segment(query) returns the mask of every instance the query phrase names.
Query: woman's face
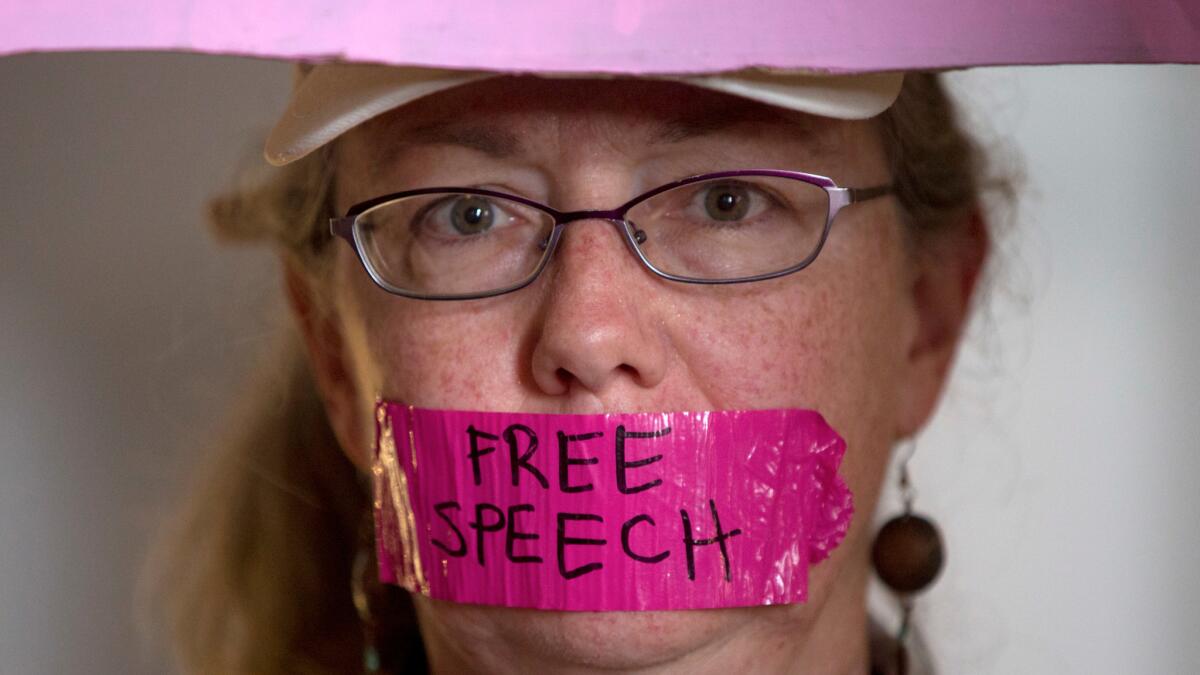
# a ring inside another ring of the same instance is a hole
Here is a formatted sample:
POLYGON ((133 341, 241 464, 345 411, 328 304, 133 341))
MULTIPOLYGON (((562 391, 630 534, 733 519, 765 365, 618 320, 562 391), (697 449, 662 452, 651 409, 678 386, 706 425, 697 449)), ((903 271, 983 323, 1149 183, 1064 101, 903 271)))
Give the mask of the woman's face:
MULTIPOLYGON (((809 603, 794 606, 682 612, 560 613, 460 605, 417 598, 426 642, 518 663, 530 653, 568 663, 620 666, 648 665, 707 648, 750 631, 788 641, 821 629, 823 615, 864 612, 868 528, 891 445, 923 424, 936 399, 952 348, 937 344, 944 321, 921 289, 928 279, 908 247, 894 199, 882 198, 843 209, 818 260, 800 273, 769 281, 725 286, 690 286, 661 279, 642 267, 611 222, 590 219, 569 225, 551 263, 536 283, 515 293, 483 300, 432 303, 389 295, 372 283, 348 246, 337 245, 332 282, 333 316, 327 329, 305 329, 333 423, 351 459, 365 469, 370 452, 372 404, 378 395, 424 407, 562 413, 802 407, 818 410, 849 443, 842 470, 856 501, 857 519, 841 548, 812 571, 809 603)), ((359 201, 399 190, 428 186, 480 186, 525 196, 566 211, 613 208, 646 189, 689 175, 732 169, 789 169, 827 175, 843 186, 871 186, 890 182, 876 125, 793 113, 679 84, 657 82, 497 78, 443 92, 370 121, 342 137, 336 145, 336 205, 340 212, 359 201)))

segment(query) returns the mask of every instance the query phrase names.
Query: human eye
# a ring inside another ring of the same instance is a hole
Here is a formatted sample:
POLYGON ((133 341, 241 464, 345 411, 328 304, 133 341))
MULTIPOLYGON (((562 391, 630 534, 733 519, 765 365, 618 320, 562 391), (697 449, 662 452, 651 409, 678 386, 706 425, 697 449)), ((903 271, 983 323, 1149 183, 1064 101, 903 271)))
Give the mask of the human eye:
POLYGON ((430 203, 416 213, 412 223, 414 234, 449 239, 459 239, 481 237, 492 231, 512 225, 517 219, 516 215, 500 200, 481 195, 462 194, 445 196, 430 203))
POLYGON ((702 183, 692 190, 683 209, 683 214, 688 220, 702 224, 720 226, 730 226, 743 225, 753 222, 778 205, 777 200, 766 191, 752 183, 745 181, 723 181, 714 183, 702 183))

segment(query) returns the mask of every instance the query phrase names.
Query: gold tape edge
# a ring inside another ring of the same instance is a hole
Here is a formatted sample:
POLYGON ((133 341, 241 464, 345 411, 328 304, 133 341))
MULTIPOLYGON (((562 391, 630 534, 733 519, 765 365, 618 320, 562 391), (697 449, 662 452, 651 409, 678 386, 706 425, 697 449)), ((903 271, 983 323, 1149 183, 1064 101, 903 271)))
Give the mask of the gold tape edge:
MULTIPOLYGON (((401 545, 404 549, 401 556, 403 563, 402 585, 411 590, 420 592, 425 595, 429 594, 428 582, 424 574, 418 542, 417 531, 408 483, 407 476, 399 466, 392 423, 390 416, 382 415, 381 446, 380 459, 383 464, 392 501, 396 509, 404 512, 398 514, 401 545)), ((415 445, 412 441, 410 408, 410 454, 415 454, 415 445)))

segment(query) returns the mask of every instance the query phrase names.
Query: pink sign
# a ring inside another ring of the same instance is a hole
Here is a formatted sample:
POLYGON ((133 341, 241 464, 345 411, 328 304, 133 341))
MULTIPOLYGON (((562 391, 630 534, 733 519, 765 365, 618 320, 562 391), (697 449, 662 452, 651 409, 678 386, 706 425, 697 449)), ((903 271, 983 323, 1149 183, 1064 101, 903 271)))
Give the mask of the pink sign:
POLYGON ((449 0, 412 2, 309 0, 230 2, 223 0, 9 0, 0 4, 0 54, 52 50, 180 50, 291 59, 328 59, 483 70, 644 73, 695 73, 766 67, 846 72, 1015 64, 1118 62, 1200 62, 1200 4, 1192 0, 1072 0, 1001 2, 994 0, 856 0, 852 2, 801 0, 758 0, 750 2, 679 0, 449 0))
POLYGON ((853 513, 852 496, 837 472, 846 445, 817 412, 796 409, 774 410, 570 415, 430 410, 381 400, 377 407, 377 438, 374 477, 376 535, 381 579, 433 598, 464 603, 560 610, 678 610, 805 602, 809 567, 825 558, 844 536, 853 513))

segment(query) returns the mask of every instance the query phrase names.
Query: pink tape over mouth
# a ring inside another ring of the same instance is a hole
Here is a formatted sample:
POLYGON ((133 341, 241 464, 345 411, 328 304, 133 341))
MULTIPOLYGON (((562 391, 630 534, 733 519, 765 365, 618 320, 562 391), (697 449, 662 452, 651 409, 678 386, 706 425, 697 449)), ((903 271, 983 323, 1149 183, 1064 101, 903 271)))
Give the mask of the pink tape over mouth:
POLYGON ((373 473, 375 528, 381 580, 436 599, 465 603, 554 610, 597 611, 676 610, 798 603, 807 600, 809 568, 829 555, 845 536, 853 513, 852 496, 838 472, 846 442, 814 411, 800 409, 579 415, 481 412, 423 409, 381 399, 376 407, 377 444, 373 473))

